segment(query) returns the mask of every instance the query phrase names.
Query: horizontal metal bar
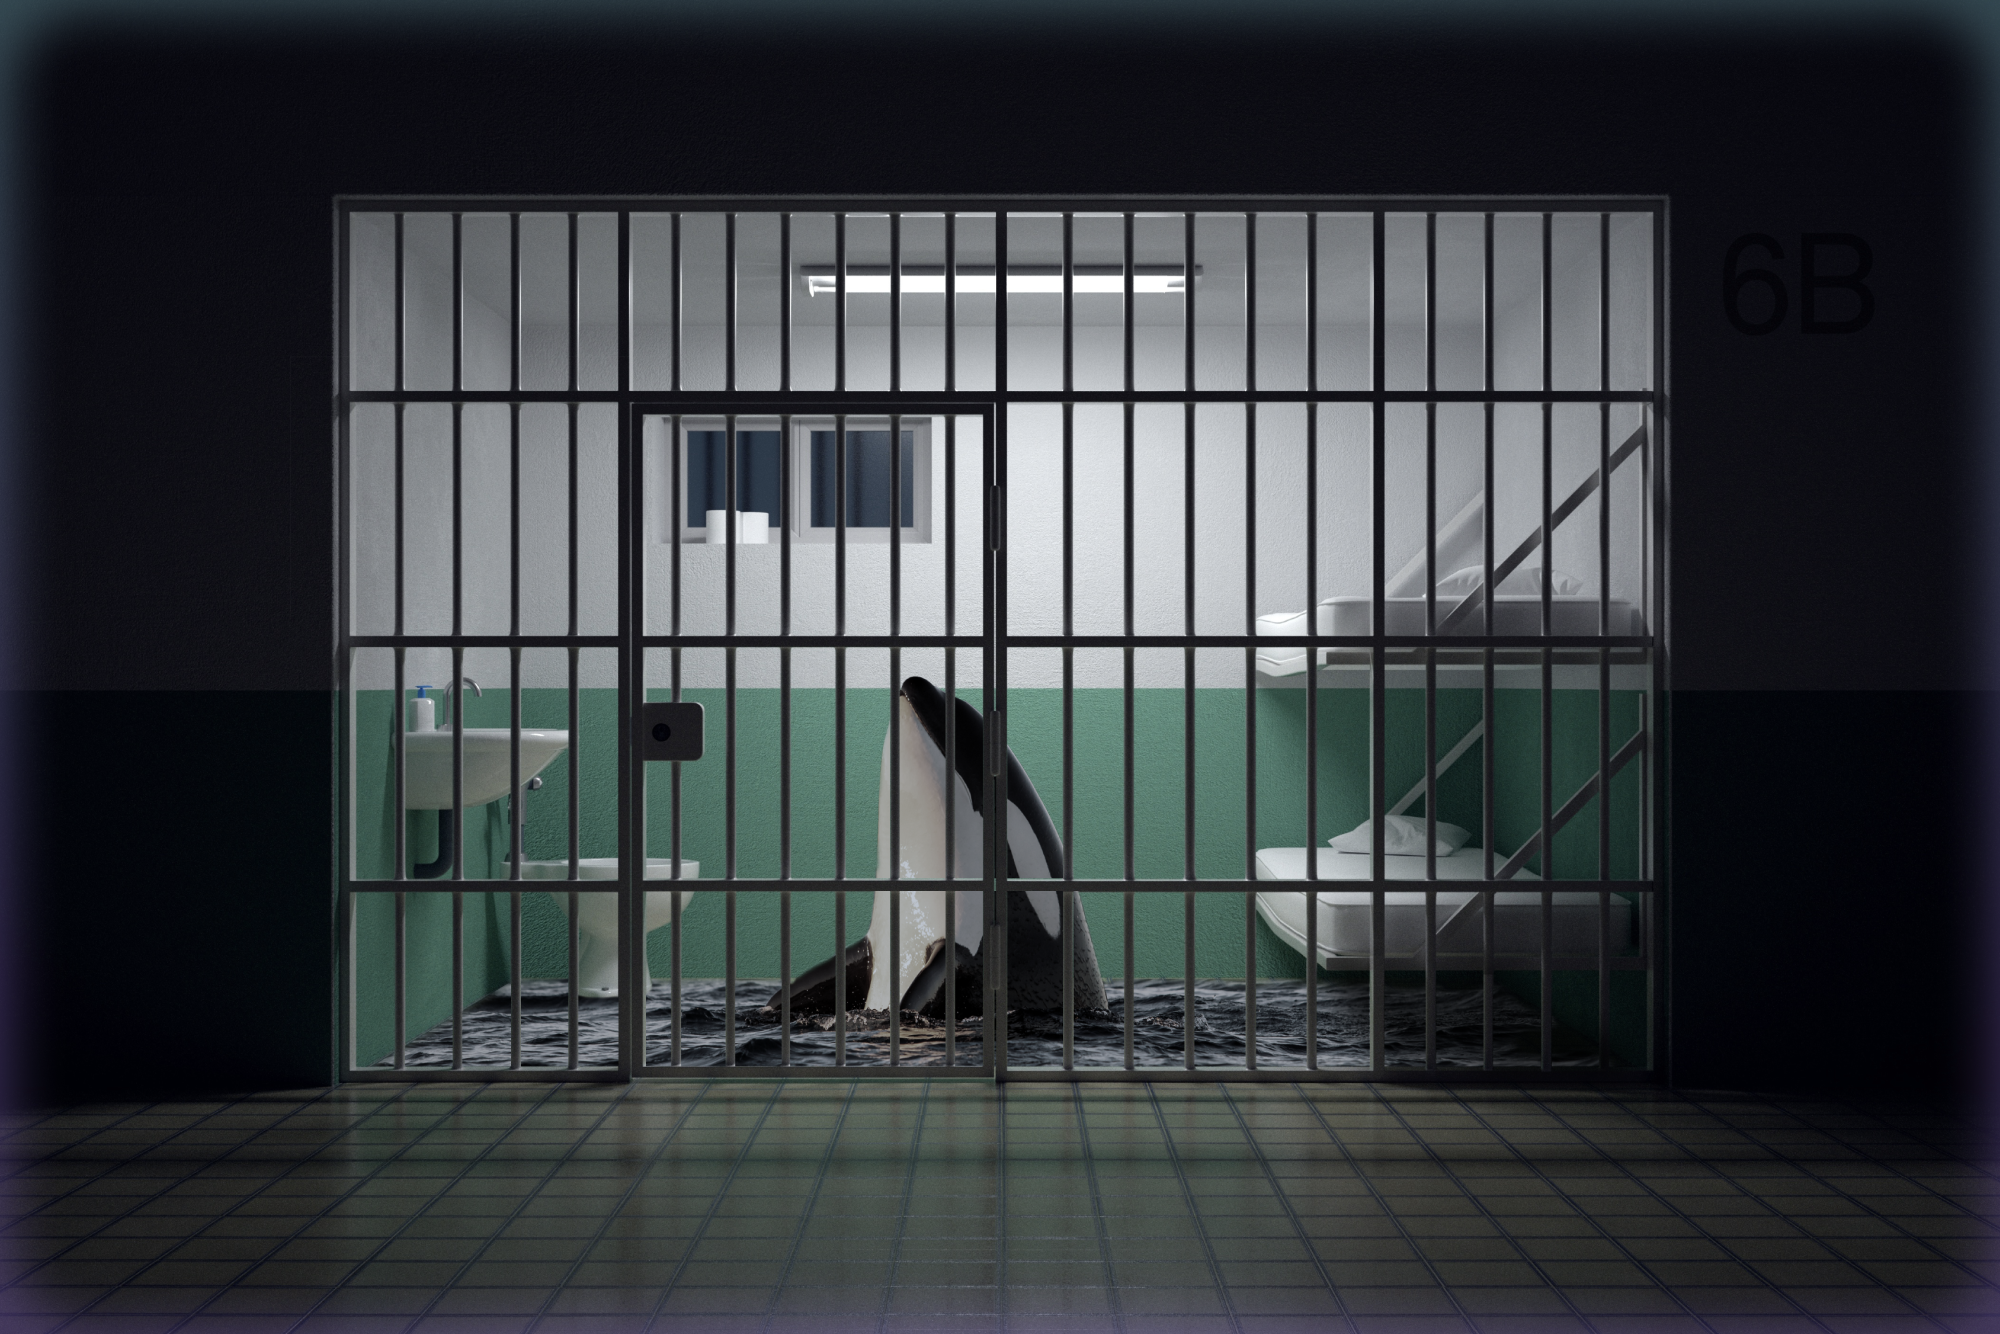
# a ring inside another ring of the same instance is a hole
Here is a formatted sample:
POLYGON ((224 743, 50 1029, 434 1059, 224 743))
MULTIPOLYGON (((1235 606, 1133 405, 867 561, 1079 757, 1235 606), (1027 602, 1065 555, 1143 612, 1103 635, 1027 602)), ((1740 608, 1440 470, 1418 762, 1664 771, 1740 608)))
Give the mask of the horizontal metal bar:
MULTIPOLYGON (((1481 972, 1488 957, 1482 950, 1469 952, 1439 952, 1436 956, 1438 969, 1446 971, 1481 972)), ((1544 958, 1537 950, 1524 952, 1495 951, 1490 957, 1497 967, 1539 972, 1544 958)), ((1550 955, 1548 965, 1557 971, 1596 972, 1600 970, 1600 957, 1595 952, 1577 955, 1550 955)), ((1341 955, 1322 959, 1320 966, 1326 972, 1371 972, 1374 960, 1368 955, 1341 955)), ((1385 957, 1384 971, 1420 974, 1425 972, 1423 955, 1421 951, 1410 955, 1385 957)), ((1613 954, 1606 964, 1611 971, 1645 971, 1653 964, 1648 955, 1636 954, 1613 954)))
POLYGON ((1546 212, 1634 212, 1664 215, 1667 200, 1663 195, 1552 195, 1518 196, 1450 195, 1273 194, 1252 196, 1189 194, 1056 195, 1048 194, 630 195, 493 195, 489 196, 358 194, 334 198, 340 212, 419 212, 441 210, 468 212, 751 212, 954 213, 963 217, 998 212, 1044 214, 1136 213, 1240 215, 1247 212, 1490 212, 1508 215, 1546 212))
POLYGON ((731 1079, 834 1080, 865 1079, 872 1080, 993 1079, 993 1069, 976 1066, 873 1066, 852 1064, 853 1057, 850 1052, 848 1064, 837 1066, 689 1066, 644 1065, 635 1067, 635 1077, 669 1080, 727 1078, 731 1079))
MULTIPOLYGON (((1433 888, 1444 894, 1490 886, 1510 891, 1534 892, 1546 887, 1565 892, 1653 893, 1659 888, 1654 881, 1620 880, 1370 880, 1138 879, 1077 879, 1073 881, 1018 879, 1003 882, 1011 891, 1026 892, 1056 885, 1086 893, 1154 892, 1159 893, 1207 892, 1240 895, 1247 890, 1304 892, 1313 884, 1321 894, 1379 891, 1420 893, 1433 888)), ((425 880, 355 880, 345 883, 351 893, 529 892, 558 886, 567 891, 615 893, 616 880, 521 880, 468 878, 452 882, 425 880)), ((737 892, 847 892, 890 887, 890 882, 867 879, 799 878, 730 878, 718 876, 676 881, 649 879, 644 884, 655 891, 674 884, 693 890, 726 885, 737 892)), ((978 880, 935 880, 899 879, 893 883, 897 890, 977 890, 978 880)))
POLYGON ((647 635, 638 641, 645 647, 772 649, 849 648, 979 648, 984 642, 976 636, 918 635, 647 635))
POLYGON ((1532 649, 1560 648, 1648 650, 1657 647, 1657 640, 1650 636, 1497 636, 1453 635, 1447 640, 1421 636, 1399 635, 1374 636, 1205 634, 1201 635, 1009 635, 1004 643, 1006 648, 1182 648, 1313 647, 1334 649, 1419 648, 1447 647, 1472 650, 1486 647, 1532 649))
POLYGON ((617 635, 516 635, 348 635, 341 641, 346 648, 516 648, 618 648, 620 641, 617 635))
MULTIPOLYGON (((1305 1083, 1382 1082, 1383 1075, 1366 1067, 1290 1067, 1249 1069, 1243 1066, 1215 1065, 1188 1070, 1176 1067, 1097 1068, 1009 1067, 998 1082, 1202 1083, 1210 1082, 1305 1083)), ((1398 1082, 1473 1084, 1597 1085, 1611 1083, 1655 1083, 1659 1075, 1644 1069, 1604 1069, 1585 1067, 1544 1072, 1533 1066, 1487 1070, 1469 1067, 1444 1067, 1430 1071, 1423 1067, 1390 1065, 1386 1070, 1398 1082)))
MULTIPOLYGON (((999 403, 1198 404, 1416 403, 1523 404, 1562 403, 1619 403, 1656 404, 1661 396, 1654 390, 1253 390, 998 390, 950 392, 924 403, 895 406, 904 415, 953 412, 967 413, 999 403)), ((550 391, 406 390, 346 390, 339 396, 348 403, 628 403, 643 412, 655 407, 662 413, 701 414, 714 401, 708 393, 699 398, 665 391, 550 391)), ((879 401, 857 390, 851 397, 755 390, 742 396, 772 412, 869 411, 864 405, 879 401)))
POLYGON ((404 1068, 400 1070, 371 1067, 352 1068, 342 1073, 343 1082, 368 1083, 460 1083, 465 1084, 543 1082, 575 1082, 590 1083, 623 1082, 616 1066, 570 1068, 566 1066, 507 1068, 486 1068, 468 1065, 459 1069, 404 1068))

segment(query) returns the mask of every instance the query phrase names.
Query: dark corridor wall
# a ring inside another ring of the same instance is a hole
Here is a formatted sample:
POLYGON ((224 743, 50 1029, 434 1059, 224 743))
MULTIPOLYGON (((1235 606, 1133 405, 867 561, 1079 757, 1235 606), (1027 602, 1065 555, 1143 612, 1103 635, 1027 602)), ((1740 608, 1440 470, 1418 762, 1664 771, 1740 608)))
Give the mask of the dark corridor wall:
POLYGON ((332 1075, 332 477, 326 407, 331 348, 331 198, 338 193, 1648 193, 1671 197, 1671 587, 1669 1072, 1692 1086, 1937 1080, 1966 1046, 1960 946, 1972 933, 1968 770, 1974 727, 1971 360, 1967 80, 1946 37, 1914 30, 1410 29, 1305 24, 930 27, 905 19, 896 28, 690 25, 619 29, 77 28, 51 38, 26 88, 25 231, 27 710, 46 725, 24 765, 37 793, 31 1003, 48 1093, 309 1084, 332 1075), (1813 232, 1866 238, 1874 319, 1858 333, 1803 332, 1798 238, 1813 232), (1792 315, 1770 334, 1740 333, 1724 310, 1724 254, 1748 232, 1779 240, 1792 315), (165 782, 125 765, 136 720, 181 729, 183 761, 165 782), (1871 865, 1854 843, 1857 829, 1918 816, 1931 831, 1871 865), (90 798, 107 767, 127 776, 112 820, 90 798))

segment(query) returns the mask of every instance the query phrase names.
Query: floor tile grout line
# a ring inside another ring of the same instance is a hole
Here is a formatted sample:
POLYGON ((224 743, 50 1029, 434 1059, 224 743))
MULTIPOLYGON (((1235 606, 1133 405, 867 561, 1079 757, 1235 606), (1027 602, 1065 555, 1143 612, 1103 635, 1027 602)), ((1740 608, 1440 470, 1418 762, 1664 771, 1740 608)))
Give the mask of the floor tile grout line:
MULTIPOLYGON (((1395 1226, 1398 1233, 1470 1327, 1477 1329, 1477 1319, 1464 1308, 1453 1284, 1446 1281, 1430 1256, 1426 1254, 1419 1238, 1409 1230, 1403 1219, 1386 1197, 1374 1177, 1370 1175, 1320 1109, 1307 1094, 1303 1085, 1295 1084, 1291 1087, 1306 1106, 1385 1215, 1395 1226)), ((1562 1292, 1535 1260, 1525 1254, 1508 1231, 1495 1222, 1495 1230, 1510 1243, 1549 1288, 1555 1291, 1573 1316, 1590 1328, 1593 1324, 1562 1292)), ((1419 1146, 1429 1150, 1418 1137, 1416 1130, 1404 1123, 1403 1128, 1419 1146)), ((1456 1175, 1433 1154, 1429 1154, 1452 1180, 1457 1180, 1456 1175)), ((1481 1213, 1492 1223, 1492 1216, 1482 1208, 1481 1213)), ((1373 1085, 1362 1085, 1372 1090, 1373 1085)))
MULTIPOLYGON (((1507 1228, 1501 1225, 1496 1217, 1450 1163, 1428 1143, 1390 1099, 1384 1098, 1377 1086, 1367 1085, 1370 1095, 1383 1106, 1432 1162, 1464 1191, 1482 1217, 1486 1218, 1566 1306, 1573 1317, 1589 1328, 1597 1329, 1597 1322, 1577 1307, 1562 1285, 1552 1279, 1540 1261, 1529 1255, 1507 1228)), ((1656 1285, 1672 1293, 1668 1285, 1662 1283, 1617 1240, 1604 1237, 1652 1279, 1656 1285)), ((1514 1157, 1523 1158, 1518 1148, 1499 1131, 1489 1125, 1487 1129, 1514 1157)), ((1706 1328, 1713 1327, 1679 1299, 1677 1294, 1672 1294, 1677 1305, 1706 1328)), ((1601 1233, 1606 1231, 1591 1220, 1591 1225, 1601 1233)))
MULTIPOLYGON (((767 1331, 776 1316, 776 1306, 787 1284, 824 1183, 827 1171, 838 1150, 840 1138, 860 1087, 859 1080, 848 1084, 840 1109, 837 1113, 806 1199, 795 1223, 792 1238, 765 1311, 761 1327, 767 1331)), ((690 1257, 694 1248, 691 1242, 689 1249, 690 1257)), ((930 1084, 925 1081, 926 1093, 930 1084)), ((756 1133, 761 1133, 761 1123, 756 1133)))
MULTIPOLYGON (((1905 1297, 1897 1286, 1883 1283, 1875 1278, 1860 1267, 1858 1263, 1845 1256, 1836 1256, 1837 1262, 1843 1265, 1852 1273, 1863 1279, 1870 1285, 1881 1288, 1889 1292, 1912 1312, 1924 1318, 1935 1327, 1942 1328, 1950 1328, 1935 1316, 1923 1311, 1916 1304, 1905 1297)), ((1702 1235, 1731 1255, 1736 1262, 1747 1267, 1752 1267, 1754 1262, 1737 1254, 1735 1248, 1729 1245, 1727 1239, 1716 1237, 1708 1233, 1707 1228, 1700 1228, 1702 1235)), ((1747 1197, 1755 1199, 1749 1192, 1743 1190, 1737 1183, 1718 1171, 1714 1164, 1714 1160, 1702 1159, 1702 1164, 1708 1171, 1711 1178, 1723 1180, 1747 1197)), ((1802 1167, 1796 1162, 1760 1143, 1752 1139, 1751 1143, 1756 1143, 1759 1147, 1780 1161, 1785 1162, 1807 1176, 1813 1175, 1809 1170, 1802 1167)), ((1887 1226, 1895 1226, 1886 1219, 1882 1218, 1872 1210, 1847 1196, 1845 1192, 1830 1186, 1826 1186, 1842 1199, 1847 1199, 1857 1207, 1866 1210, 1887 1226)), ((1946 1261, 1952 1263, 1961 1273, 1965 1273, 1974 1283, 1988 1287, 1992 1286, 1988 1281, 1968 1270, 1954 1261, 1946 1261)), ((1537 1105, 1542 1106, 1547 1113, 1555 1117, 1559 1122, 1563 1120, 1560 1113, 1548 1108, 1537 1095, 1531 1093, 1526 1096, 1537 1105)), ((1565 1128, 1569 1129, 1592 1148, 1596 1152, 1603 1152, 1595 1143, 1575 1129, 1568 1127, 1565 1122, 1565 1128)), ((1765 1282, 1782 1293, 1783 1289, 1778 1285, 1765 1278, 1759 1273, 1760 1280, 1765 1282)), ((1676 1149, 1683 1149, 1682 1145, 1668 1137, 1676 1149)), ((1832 1250, 1816 1238, 1812 1239, 1824 1249, 1832 1250)), ((1788 1213, 1780 1215, 1790 1224, 1792 1218, 1788 1213)), ((1657 1196, 1648 1183, 1646 1189, 1657 1196)), ((1632 1176, 1637 1180, 1637 1174, 1625 1169, 1632 1176)), ((1697 1226, 1691 1219, 1687 1219, 1691 1226, 1697 1226)), ((1758 1200, 1760 1207, 1770 1208, 1758 1200)), ((1905 1233, 1906 1239, 1917 1240, 1905 1233)), ((1822 1328, 1826 1328, 1823 1322, 1816 1322, 1821 1324, 1822 1328)), ((1822 1181, 1822 1185, 1828 1184, 1822 1181)), ((1789 1300, 1789 1294, 1785 1294, 1789 1300)), ((1770 1210, 1775 1213, 1778 1211, 1770 1210)))
MULTIPOLYGON (((431 1193, 428 1202, 406 1217, 364 1257, 348 1269, 349 1276, 372 1264, 446 1193, 465 1179, 502 1142, 567 1086, 561 1083, 550 1083, 546 1092, 475 1153, 463 1161, 457 1172, 431 1193)), ((503 1090, 512 1091, 513 1085, 487 1083, 474 1086, 438 1121, 403 1148, 409 1150, 489 1093, 503 1090)), ((346 1286, 344 1279, 327 1286, 306 1311, 299 1314, 286 1328, 286 1334, 299 1329, 312 1318, 332 1295, 346 1286)), ((224 1288, 232 1290, 239 1285, 233 1281, 224 1288)))
MULTIPOLYGON (((72 1195, 91 1182, 102 1180, 117 1170, 145 1161, 155 1155, 161 1146, 159 1141, 154 1141, 141 1151, 111 1162, 101 1171, 81 1181, 78 1186, 62 1192, 25 1213, 12 1217, 7 1224, 8 1228, 36 1217, 48 1208, 72 1195)), ((106 1126, 97 1129, 83 1139, 70 1142, 36 1160, 36 1165, 58 1160, 59 1155, 79 1149, 98 1135, 117 1127, 106 1126)), ((226 1103, 199 1117, 189 1125, 178 1128, 170 1138, 174 1138, 193 1130, 214 1117, 222 1114, 231 1103, 226 1103)), ((198 1173, 198 1168, 185 1174, 147 1199, 146 1203, 150 1203, 198 1173)), ((153 1107, 172 1105, 169 1101, 163 1100, 147 1104, 144 1108, 121 1119, 121 1124, 144 1114, 153 1107)), ((280 1120, 287 1119, 309 1104, 302 1104, 280 1120)), ((332 1089, 320 1091, 313 1102, 328 1095, 332 1089)), ((7 1179, 11 1180, 18 1176, 18 1172, 9 1174, 7 1179)), ((185 1161, 170 1159, 163 1161, 185 1161)), ((205 1164, 211 1160, 202 1160, 205 1164)), ((82 1238, 78 1241, 90 1239, 82 1238)))
POLYGON ((587 1128, 577 1134, 546 1168, 537 1182, 524 1192, 500 1225, 475 1248, 473 1255, 464 1260, 451 1278, 443 1284, 421 1311, 411 1318, 404 1328, 412 1331, 433 1312, 444 1291, 456 1286, 498 1238, 500 1232, 520 1218, 522 1213, 564 1166, 573 1161, 577 1152, 629 1098, 638 1085, 628 1082, 611 1099, 587 1128))
MULTIPOLYGON (((920 1162, 925 1122, 933 1081, 926 1078, 922 1084, 905 1175, 897 1232, 893 1244, 876 1327, 878 1334, 885 1332, 896 1287, 896 1276, 908 1227, 910 1209, 914 1196, 920 1162)), ((789 1274, 793 1256, 788 1254, 784 1273, 789 1274)), ((767 1316, 764 1328, 768 1331, 771 1318, 767 1316)), ((804 1225, 803 1216, 799 1233, 802 1238, 804 1225)), ((812 1198, 817 1201, 817 1181, 812 1198)), ((819 1180, 824 1180, 824 1165, 819 1180)), ((845 1120, 845 1107, 840 1120, 845 1120)))
MULTIPOLYGON (((995 1188, 995 1288, 994 1301, 999 1332, 1005 1334, 1009 1312, 1009 1245, 1010 1241, 1008 1176, 1009 1154, 1008 1084, 1003 1078, 994 1082, 996 1153, 995 1188)), ((1003 1016, 1000 1025, 1002 1029, 998 1046, 1004 1055, 1007 1043, 1006 1020, 1003 1016)))
POLYGON ((755 1146, 763 1127, 790 1081, 778 1079, 771 1082, 770 1092, 730 1166, 717 1186, 714 1197, 688 1240, 687 1248, 668 1276, 646 1320, 646 1329, 658 1324, 663 1310, 720 1208, 737 1173, 755 1146))
MULTIPOLYGON (((203 1230, 224 1218, 233 1216, 244 1202, 258 1197, 280 1181, 288 1179, 300 1168, 317 1159, 319 1155, 338 1143, 359 1125, 371 1119, 385 1108, 395 1105, 401 1101, 402 1093, 396 1097, 383 1100, 358 1122, 349 1125, 313 1150, 311 1156, 291 1161, 284 1170, 205 1225, 203 1230)), ((62 1329, 77 1318, 90 1312, 108 1298, 133 1285, 133 1280, 151 1270, 158 1264, 172 1259, 171 1252, 198 1238, 191 1235, 178 1239, 167 1255, 155 1257, 132 1275, 107 1289, 83 1309, 72 1314, 50 1332, 62 1329)), ((264 1257, 254 1263, 261 1263, 278 1249, 296 1239, 298 1234, 324 1216, 326 1208, 331 1207, 330 1202, 311 1217, 310 1221, 282 1240, 274 1244, 264 1257)), ((187 1313, 168 1327, 170 1331, 178 1329, 206 1309, 220 1292, 232 1285, 219 1285, 217 1294, 213 1294, 194 1312, 187 1313)), ((389 1160, 380 1164, 340 1197, 344 1198, 365 1181, 372 1180, 389 1160)), ((129 1210, 122 1218, 132 1217, 129 1210)))
MULTIPOLYGON (((1742 1128, 1731 1126, 1732 1130, 1741 1135, 1749 1143, 1768 1156, 1764 1161, 1781 1162, 1798 1173, 1800 1177, 1816 1182, 1837 1197, 1844 1200, 1885 1226, 1895 1230, 1903 1239, 1922 1246, 1933 1254, 1939 1262, 1950 1264, 1973 1284, 1989 1288, 1995 1285, 1952 1257, 1944 1255, 1928 1242, 1822 1178, 1802 1161, 1760 1139, 1742 1128)), ((1836 1255, 1836 1260, 1870 1284, 1891 1291, 1913 1311, 1926 1316, 1933 1324, 1942 1327, 1942 1323, 1903 1297, 1898 1286, 1884 1283, 1860 1268, 1859 1263, 1843 1255, 1836 1255)), ((1698 1160, 1712 1178, 1724 1180, 1747 1196, 1751 1193, 1742 1189, 1736 1180, 1718 1167, 1717 1163, 1758 1161, 1746 1159, 1714 1159, 1703 1157, 1698 1160)), ((1920 1183, 1908 1179, 1887 1164, 1873 1163, 1929 1197, 1941 1198, 1920 1183)), ((1754 1262, 1737 1255, 1726 1239, 1709 1236, 1710 1240, 1727 1251, 1740 1263, 1748 1265, 1754 1262)), ((1960 1208, 1967 1220, 1985 1222, 1982 1218, 1952 1201, 1945 1201, 1955 1208, 1960 1208)), ((1685 1152, 1687 1147, 1674 1137, 1663 1132, 1658 1132, 1677 1149, 1685 1152)), ((1545 1111, 1560 1121, 1564 1119, 1559 1111, 1546 1107, 1545 1111)), ((1815 1235, 1810 1239, 1825 1249, 1832 1250, 1815 1235)), ((1529 1099, 1541 1104, 1540 1095, 1528 1094, 1529 1099)), ((1571 1128, 1572 1132, 1589 1141, 1579 1129, 1571 1128)), ((1788 1223, 1792 1221, 1791 1214, 1782 1215, 1788 1223)), ((1864 1155, 1864 1160, 1873 1162, 1864 1155)))
MULTIPOLYGON (((1586 1137, 1565 1126, 1574 1135, 1594 1154, 1642 1190, 1650 1198, 1710 1242, 1719 1242, 1671 1201, 1663 1197, 1620 1160, 1586 1137)), ((1574 1207, 1572 1194, 1552 1180, 1542 1166, 1508 1139, 1503 1131, 1494 1126, 1463 1097, 1460 1091, 1454 1090, 1453 1095, 1471 1117, 1508 1148, 1510 1152, 1564 1200, 1574 1207)), ((1634 1256, 1623 1241, 1601 1226, 1591 1214, 1579 1210, 1608 1242, 1626 1256, 1629 1261, 1644 1272, 1693 1318, 1711 1329, 1711 1323, 1687 1306, 1673 1286, 1658 1279, 1650 1263, 1634 1256)), ((1760 1286, 1776 1295, 1796 1314, 1823 1331, 1830 1328, 1821 1318, 1807 1311, 1791 1296, 1760 1273, 1751 1270, 1760 1286)), ((1522 1086, 1516 1086, 1515 1093, 1524 1100, 1541 1104, 1522 1086)), ((1690 1159, 1683 1146, 1669 1140, 1674 1148, 1690 1159)))
MULTIPOLYGON (((60 1260, 70 1252, 87 1242, 98 1239, 106 1229, 131 1216, 135 1212, 157 1202, 201 1175, 206 1170, 222 1159, 218 1158, 206 1158, 193 1161, 194 1165, 173 1178, 170 1183, 149 1195, 139 1204, 131 1206, 102 1224, 90 1233, 78 1238, 73 1239, 57 1254, 38 1261, 28 1270, 12 1279, 0 1287, 11 1287, 23 1282, 42 1270, 46 1266, 60 1260)), ((308 1104, 303 1104, 279 1120, 283 1121, 296 1114, 308 1104)), ((76 1312, 69 1315, 61 1324, 65 1326, 83 1312, 76 1312)), ((120 1280, 117 1284, 111 1285, 109 1290, 114 1291, 124 1286, 126 1280, 120 1280)), ((175 1137, 197 1127, 192 1125, 175 1132, 175 1137)), ((201 1120, 222 1114, 223 1108, 219 1108, 201 1120)), ((267 1132, 271 1127, 267 1126, 254 1133, 260 1135, 267 1132)), ((144 1265, 134 1273, 142 1272, 156 1261, 144 1265)), ((146 1155, 140 1155, 126 1161, 137 1161, 146 1155)), ((189 1160, 161 1160, 183 1163, 189 1160)), ((101 1295, 91 1306, 104 1299, 101 1295)), ((33 1214, 24 1216, 23 1221, 33 1214)), ((245 1138, 255 1138, 254 1134, 245 1138)), ((338 1139, 336 1134, 334 1141, 338 1139)), ((241 1147, 240 1143, 235 1147, 241 1147)))
POLYGON ((1226 1319, 1232 1331, 1242 1334, 1243 1326, 1232 1295, 1221 1273, 1212 1242, 1171 1132, 1154 1083, 1148 1081, 1143 1086, 1157 1126, 1160 1132, 1165 1153, 1173 1169, 1203 1253, 1212 1282, 1223 1305, 1226 1319))
MULTIPOLYGON (((1916 1235, 1872 1206, 1863 1203, 1841 1188, 1833 1185, 1817 1170, 1805 1164, 1812 1161, 1831 1161, 1803 1159, 1747 1132, 1739 1130, 1748 1139, 1766 1152, 1896 1231, 1902 1237, 1929 1250, 1940 1262, 1952 1264, 1976 1283, 1991 1286, 1990 1281, 1972 1272, 1961 1262, 1942 1253, 1925 1238, 1916 1235)), ((1916 1180, 1896 1165, 1843 1141, 1844 1145, 1866 1162, 1928 1197, 1942 1201, 1968 1221, 1986 1222, 1982 1216, 1916 1180)), ((1994 1175, 1979 1167, 1981 1177, 1992 1180, 1994 1175)), ((1952 1161, 1962 1161, 1952 1154, 1952 1161)))
MULTIPOLYGON (((631 1182, 612 1207, 605 1212, 595 1231, 559 1281, 553 1284, 523 1334, 533 1334, 550 1315, 550 1309, 595 1248, 604 1240, 611 1226, 628 1205, 678 1134, 715 1086, 715 1081, 706 1081, 681 1110, 680 1114, 661 1136, 658 1144, 647 1153, 641 1165, 636 1169, 631 1182)), ((638 1086, 635 1081, 629 1088, 636 1090, 638 1086)))
POLYGON ((1100 1187, 1088 1124, 1086 1102, 1081 1081, 1073 1081, 1070 1086, 1073 1109, 1084 1162, 1100 1256, 1105 1271, 1107 1302, 1110 1307, 1114 1332, 1124 1334, 1127 1328, 1111 1247, 1102 1191, 1100 1187))
MULTIPOLYGON (((1345 1297, 1326 1266, 1325 1260, 1306 1233, 1295 1208, 1225 1082, 1214 1085, 1232 1115, 1260 1169, 1278 1201, 1294 1233, 1339 1309, 1340 1317, 1351 1324, 1353 1317, 1345 1297)), ((1412 1242, 1412 1248, 1459 1315, 1471 1327, 1477 1327, 1449 1285, 1444 1283, 1428 1257, 1412 1242)), ((1341 1152, 1347 1157, 1344 1145, 1341 1152)), ((1357 1177, 1362 1175, 1356 1166, 1357 1177)))

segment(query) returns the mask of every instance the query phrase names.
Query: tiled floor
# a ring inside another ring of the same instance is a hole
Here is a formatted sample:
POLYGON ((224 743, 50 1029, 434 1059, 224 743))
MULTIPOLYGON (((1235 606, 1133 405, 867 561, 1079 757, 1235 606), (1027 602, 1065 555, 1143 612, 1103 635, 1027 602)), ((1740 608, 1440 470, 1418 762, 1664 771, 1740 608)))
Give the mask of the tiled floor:
POLYGON ((1375 1331, 1865 1331, 2000 1329, 1994 1176, 1973 1158, 1969 1126, 1916 1108, 1618 1090, 1256 1085, 1069 1086, 823 1082, 607 1085, 372 1085, 216 1102, 86 1106, 8 1121, 11 1253, 0 1326, 9 1331, 465 1331, 814 1331, 878 1330, 1375 1331))

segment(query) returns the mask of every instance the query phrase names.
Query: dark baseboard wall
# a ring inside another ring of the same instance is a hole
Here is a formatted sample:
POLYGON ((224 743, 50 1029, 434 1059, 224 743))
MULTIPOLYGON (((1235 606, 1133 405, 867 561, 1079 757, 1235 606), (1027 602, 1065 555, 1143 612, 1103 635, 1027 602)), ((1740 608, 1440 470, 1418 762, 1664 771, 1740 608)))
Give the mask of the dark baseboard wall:
POLYGON ((303 691, 76 691, 17 695, 17 717, 30 743, 19 780, 33 815, 28 824, 33 846, 19 907, 32 948, 22 952, 22 1033, 32 1036, 25 1096, 46 1099, 317 1086, 333 1078, 334 839, 331 693, 303 691))
POLYGON ((1674 692, 1668 703, 1670 798, 1668 869, 1670 889, 1669 1077, 1680 1088, 1904 1090, 1943 1094, 1971 1091, 1985 1000, 1976 945, 1985 929, 1977 894, 1983 774, 1976 760, 1985 699, 1969 692, 1694 692, 1674 692))

